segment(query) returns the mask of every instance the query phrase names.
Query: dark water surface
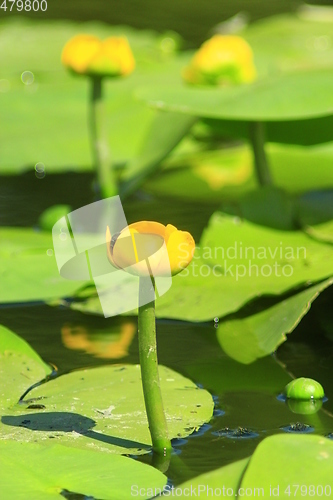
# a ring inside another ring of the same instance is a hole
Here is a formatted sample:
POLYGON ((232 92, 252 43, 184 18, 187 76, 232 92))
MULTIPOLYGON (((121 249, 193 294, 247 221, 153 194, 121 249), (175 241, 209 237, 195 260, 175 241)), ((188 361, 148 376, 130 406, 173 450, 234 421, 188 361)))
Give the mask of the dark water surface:
MULTIPOLYGON (((328 290, 314 304, 305 321, 300 324, 290 338, 279 350, 276 357, 269 356, 249 365, 242 365, 231 359, 221 350, 216 337, 217 326, 213 321, 203 324, 161 320, 157 323, 159 361, 190 379, 213 394, 215 401, 215 412, 213 420, 186 439, 173 442, 179 453, 172 459, 168 474, 172 483, 176 485, 199 474, 222 466, 250 455, 262 439, 271 434, 286 432, 291 424, 299 423, 311 426, 310 430, 325 436, 333 432, 333 385, 331 370, 333 358, 332 343, 322 334, 322 311, 327 310, 332 301, 332 293, 328 290), (296 376, 307 376, 315 378, 323 384, 328 400, 317 414, 308 416, 293 413, 284 402, 278 400, 277 396, 290 379, 289 372, 296 376)), ((24 306, 0 307, 0 322, 28 341, 44 360, 57 366, 59 375, 75 369, 99 366, 112 363, 139 363, 136 334, 128 350, 128 356, 118 359, 102 359, 94 347, 101 338, 108 338, 123 323, 129 324, 136 332, 136 318, 105 318, 83 314, 65 307, 53 307, 43 304, 24 306), (89 339, 90 349, 68 344, 68 335, 77 339, 81 336, 89 339)), ((93 201, 91 174, 68 174, 50 175, 38 180, 32 172, 16 177, 0 177, 0 225, 5 226, 36 226, 40 214, 44 209, 56 203, 70 204, 74 209, 93 201)), ((182 202, 168 198, 155 198, 142 191, 124 203, 124 210, 129 222, 153 218, 163 223, 171 223, 179 228, 191 231, 197 242, 210 216, 217 209, 216 205, 182 202)), ((141 461, 151 463, 151 456, 142 456, 141 461)))
MULTIPOLYGON (((46 12, 25 13, 26 16, 36 19, 68 19, 80 21, 100 20, 110 24, 121 25, 128 25, 140 29, 151 29, 161 32, 169 30, 175 31, 181 35, 189 45, 196 46, 206 39, 211 33, 212 28, 221 22, 226 20, 240 12, 246 13, 251 21, 280 13, 293 11, 303 2, 295 0, 165 0, 48 0, 48 8, 46 12)), ((311 0, 311 4, 331 5, 331 0, 311 0)))

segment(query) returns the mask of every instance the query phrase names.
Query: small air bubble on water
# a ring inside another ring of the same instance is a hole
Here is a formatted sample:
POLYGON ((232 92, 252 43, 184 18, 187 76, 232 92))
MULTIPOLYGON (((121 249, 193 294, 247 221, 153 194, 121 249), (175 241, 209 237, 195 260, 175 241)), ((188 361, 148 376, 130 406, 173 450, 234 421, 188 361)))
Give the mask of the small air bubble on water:
POLYGON ((41 179, 45 177, 45 165, 43 163, 39 162, 35 164, 35 174, 37 178, 41 179))
POLYGON ((37 164, 36 162, 35 168, 36 172, 40 173, 45 171, 45 165, 43 163, 39 162, 37 164))
POLYGON ((32 85, 35 79, 34 74, 30 71, 24 71, 21 75, 21 80, 23 84, 28 85, 32 85))

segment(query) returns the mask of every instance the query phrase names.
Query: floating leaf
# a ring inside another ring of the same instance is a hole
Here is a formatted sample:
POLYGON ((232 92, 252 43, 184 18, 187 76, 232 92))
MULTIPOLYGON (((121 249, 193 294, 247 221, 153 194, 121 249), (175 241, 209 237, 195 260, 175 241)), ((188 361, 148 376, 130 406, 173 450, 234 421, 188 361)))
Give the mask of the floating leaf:
POLYGON ((194 89, 176 83, 158 88, 151 85, 140 90, 138 95, 152 106, 218 120, 217 127, 228 136, 249 138, 248 121, 267 121, 267 137, 269 141, 302 144, 314 144, 331 140, 332 115, 329 95, 332 70, 332 49, 330 39, 333 24, 330 19, 320 22, 305 20, 295 15, 286 14, 255 22, 239 34, 247 40, 253 49, 255 62, 258 72, 258 80, 250 85, 244 85, 231 88, 209 89, 194 89))
POLYGON ((315 238, 320 241, 323 241, 329 243, 333 243, 333 221, 330 221, 325 223, 319 224, 315 226, 310 226, 306 228, 306 232, 311 236, 315 238))
MULTIPOLYGON (((280 231, 254 224, 216 211, 212 217, 208 227, 204 232, 191 264, 181 273, 173 278, 173 284, 168 293, 158 299, 156 304, 158 317, 179 319, 193 321, 206 321, 235 312, 252 299, 265 295, 279 295, 298 287, 327 278, 333 274, 333 266, 332 262, 333 250, 331 245, 316 241, 301 231, 280 231)), ((98 298, 93 297, 85 302, 77 303, 72 307, 87 312, 101 314, 101 307, 98 298)), ((113 289, 109 284, 108 291, 111 300, 113 289)))
MULTIPOLYGON (((9 174, 34 167, 37 162, 43 163, 46 174, 63 170, 92 170, 91 149, 89 143, 87 123, 87 105, 90 88, 88 78, 73 76, 61 66, 60 57, 62 49, 69 38, 84 31, 102 38, 113 36, 127 36, 138 65, 135 71, 129 78, 105 81, 106 116, 112 160, 121 164, 136 158, 141 164, 145 163, 139 151, 149 152, 150 131, 158 114, 133 97, 133 88, 148 82, 163 82, 179 80, 184 58, 165 54, 160 47, 160 36, 151 32, 138 32, 130 28, 108 26, 102 23, 63 23, 48 21, 42 24, 29 20, 13 20, 0 24, 0 43, 10 48, 2 61, 1 79, 7 82, 8 91, 0 93, 1 119, 7 126, 0 129, 1 145, 0 170, 9 174), (32 84, 24 84, 20 74, 28 70, 33 78, 32 84), (20 123, 20 134, 16 133, 20 123)), ((161 157, 169 152, 170 144, 164 149, 162 141, 160 148, 161 157)), ((170 140, 174 132, 169 130, 170 140)), ((153 153, 149 153, 150 162, 153 153)))
POLYGON ((138 91, 138 97, 147 101, 150 106, 166 110, 188 114, 201 117, 253 121, 279 121, 298 120, 328 116, 332 114, 333 100, 330 90, 332 85, 332 68, 323 68, 306 70, 269 77, 250 84, 226 88, 194 89, 179 85, 172 87, 149 87, 138 91))
MULTIPOLYGON (((50 437, 65 445, 87 449, 103 450, 110 453, 125 454, 137 454, 148 453, 151 449, 151 441, 144 403, 139 365, 118 365, 77 371, 59 377, 30 391, 26 397, 27 403, 37 398, 46 407, 37 412, 27 409, 20 409, 3 416, 0 433, 2 439, 13 439, 26 442, 30 441, 49 442, 50 437)), ((161 388, 169 433, 171 438, 184 437, 190 435, 193 431, 211 419, 214 405, 211 395, 206 391, 197 387, 194 383, 168 368, 159 366, 161 388)))
MULTIPOLYGON (((268 496, 270 486, 279 489, 281 498, 289 498, 288 489, 294 498, 304 498, 304 484, 308 492, 311 484, 316 491, 320 484, 325 492, 325 486, 330 484, 330 480, 333 463, 333 442, 320 436, 302 435, 277 435, 265 439, 258 447, 253 455, 242 479, 241 484, 242 488, 262 488, 268 496)), ((307 497, 312 496, 307 492, 307 497)))
MULTIPOLYGON (((206 202, 221 202, 238 200, 243 194, 258 187, 256 176, 253 167, 253 155, 249 147, 243 145, 226 149, 186 152, 169 157, 164 164, 162 171, 146 180, 144 186, 146 191, 158 195, 169 195, 183 199, 199 200, 206 202)), ((285 189, 289 193, 299 194, 314 189, 325 189, 333 184, 333 171, 332 167, 333 155, 333 142, 327 144, 309 147, 274 144, 266 144, 267 155, 275 186, 285 189)))
POLYGON ((321 292, 333 283, 333 279, 329 279, 281 301, 271 307, 260 312, 245 317, 233 318, 219 323, 219 327, 217 333, 217 337, 221 346, 227 354, 236 360, 242 363, 250 363, 261 357, 265 356, 275 351, 282 342, 286 341, 286 335, 292 331, 308 311, 312 303, 318 296, 321 292))
POLYGON ((58 444, 51 444, 47 447, 33 443, 23 443, 15 441, 1 441, 0 446, 0 470, 1 492, 3 498, 29 498, 37 500, 59 499, 62 492, 73 492, 96 498, 126 500, 131 497, 133 484, 141 492, 140 497, 146 499, 152 497, 151 493, 163 489, 168 479, 162 473, 153 468, 129 458, 86 450, 69 449, 58 444))
POLYGON ((66 280, 60 276, 53 252, 53 244, 51 234, 44 232, 38 232, 31 229, 1 228, 0 233, 1 246, 0 247, 0 277, 2 285, 0 295, 0 302, 4 303, 30 301, 54 299, 64 296, 70 296, 83 282, 66 280))
MULTIPOLYGON (((236 492, 240 479, 246 468, 250 458, 246 458, 240 461, 236 462, 216 470, 196 477, 178 486, 176 490, 177 498, 185 498, 191 496, 196 496, 217 497, 227 496, 230 498, 235 498, 234 492, 236 492)), ((165 493, 162 497, 170 496, 170 492, 171 488, 167 487, 165 489, 165 493)))
POLYGON ((22 339, 6 328, 0 325, 0 407, 2 410, 16 404, 25 391, 35 383, 45 378, 51 371, 50 366, 44 363, 37 353, 22 339))
POLYGON ((197 495, 200 487, 203 495, 208 496, 208 487, 212 489, 216 496, 227 496, 231 498, 238 498, 244 496, 252 498, 266 496, 284 498, 300 498, 325 495, 329 496, 331 492, 331 471, 333 464, 333 442, 320 436, 308 435, 283 435, 279 434, 265 439, 260 443, 251 457, 231 464, 209 473, 201 475, 190 481, 178 486, 177 498, 186 498, 191 487, 196 489, 197 495))

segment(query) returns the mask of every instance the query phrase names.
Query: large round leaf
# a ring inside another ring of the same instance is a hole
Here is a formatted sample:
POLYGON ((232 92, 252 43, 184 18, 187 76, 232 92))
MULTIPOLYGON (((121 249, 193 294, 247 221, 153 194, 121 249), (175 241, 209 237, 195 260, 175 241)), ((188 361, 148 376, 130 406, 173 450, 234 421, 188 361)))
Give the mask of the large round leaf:
MULTIPOLYGON (((14 439, 22 441, 30 441, 49 442, 50 437, 66 445, 87 449, 92 448, 118 454, 140 454, 150 452, 151 442, 143 396, 139 365, 118 365, 74 372, 60 377, 34 389, 26 396, 27 406, 37 399, 45 407, 37 412, 27 409, 19 409, 2 417, 0 433, 2 439, 14 439)), ((168 368, 159 366, 162 394, 170 438, 184 437, 190 435, 193 431, 211 418, 214 405, 211 395, 206 391, 197 387, 194 383, 168 368)))
POLYGON ((2 146, 1 151, 0 168, 2 172, 11 173, 34 167, 39 162, 44 164, 46 173, 67 169, 76 170, 91 170, 93 166, 88 134, 87 107, 91 89, 89 78, 72 75, 62 67, 60 60, 62 48, 71 37, 84 32, 103 38, 111 36, 127 36, 136 60, 136 70, 128 78, 110 79, 103 83, 106 107, 106 122, 112 160, 116 163, 123 163, 129 160, 135 162, 130 168, 144 168, 147 162, 156 159, 156 150, 152 135, 159 134, 159 158, 165 156, 178 140, 182 122, 185 123, 185 132, 192 122, 186 116, 174 117, 181 126, 175 129, 164 125, 160 113, 150 109, 143 103, 136 100, 132 95, 133 88, 147 83, 180 80, 180 71, 184 63, 182 57, 178 58, 163 51, 163 38, 153 32, 137 31, 130 28, 108 26, 102 23, 91 22, 83 24, 46 21, 42 24, 29 20, 7 20, 5 24, 0 23, 0 43, 8 47, 2 61, 1 74, 2 89, 0 93, 1 119, 7 125, 0 130, 2 146), (35 80, 26 85, 21 75, 26 70, 35 80))
MULTIPOLYGON (((257 225, 237 217, 232 217, 220 212, 214 212, 208 227, 204 232, 191 263, 183 272, 174 277, 171 289, 157 300, 157 316, 194 321, 205 321, 235 312, 252 299, 265 295, 279 295, 298 287, 305 287, 311 283, 330 277, 333 273, 333 245, 316 241, 301 231, 282 231, 257 225)), ((98 298, 93 297, 86 302, 76 304, 72 307, 88 312, 102 314, 98 298)), ((108 292, 112 301, 112 294, 116 293, 109 285, 108 292)))
POLYGON ((190 481, 178 486, 177 498, 186 498, 191 488, 195 490, 196 495, 209 496, 236 498, 243 496, 247 498, 268 497, 277 497, 285 499, 292 498, 310 498, 314 496, 324 496, 329 497, 331 493, 331 472, 333 464, 333 442, 320 436, 302 435, 283 435, 279 434, 265 439, 258 445, 252 457, 234 463, 198 477, 190 481))
POLYGON ((308 311, 312 303, 318 296, 321 292, 333 283, 333 277, 317 285, 310 287, 303 291, 281 301, 271 307, 245 317, 240 315, 219 323, 219 327, 217 333, 217 337, 221 346, 228 355, 240 362, 245 363, 250 363, 261 357, 266 356, 276 350, 280 344, 286 340, 286 335, 292 331, 308 311))
POLYGON ((87 497, 102 498, 106 500, 127 500, 136 488, 141 492, 140 498, 146 499, 152 497, 153 492, 161 490, 165 486, 167 479, 162 473, 153 468, 125 457, 86 450, 69 449, 58 444, 51 444, 47 447, 32 443, 23 443, 15 441, 0 442, 0 470, 1 498, 32 499, 36 500, 61 499, 61 492, 70 492, 83 494, 87 497))
POLYGON ((185 498, 198 496, 215 498, 222 497, 236 498, 234 493, 236 493, 240 478, 246 469, 249 459, 244 459, 233 463, 217 470, 201 475, 182 484, 172 490, 171 487, 166 486, 164 495, 162 495, 163 498, 169 496, 173 493, 177 498, 185 498))
MULTIPOLYGON (((173 197, 209 202, 215 201, 219 203, 231 200, 236 200, 246 192, 258 186, 257 178, 254 169, 253 152, 245 145, 216 150, 197 151, 192 144, 192 150, 173 155, 164 163, 162 171, 146 180, 144 186, 145 190, 156 195, 169 195, 173 197)), ((324 189, 333 185, 333 142, 323 145, 308 147, 267 143, 266 148, 267 157, 275 186, 283 188, 288 192, 295 193, 300 193, 316 189, 324 189)))
POLYGON ((0 325, 0 407, 2 411, 17 403, 19 399, 27 389, 28 389, 35 383, 39 382, 51 373, 51 368, 43 362, 39 356, 25 341, 3 326, 0 325))
POLYGON ((314 144, 331 140, 332 116, 332 97, 329 89, 332 84, 332 46, 331 41, 332 17, 325 12, 320 20, 305 18, 294 14, 277 16, 259 21, 246 28, 239 34, 247 40, 253 49, 255 62, 258 73, 258 80, 251 85, 246 85, 233 88, 209 89, 194 89, 176 83, 172 86, 158 88, 151 86, 140 90, 138 95, 152 105, 158 108, 178 111, 204 117, 213 118, 220 122, 217 126, 212 123, 225 136, 249 138, 248 121, 262 120, 267 122, 267 137, 269 141, 302 144, 314 144))
POLYGON ((228 88, 198 89, 189 88, 184 85, 175 86, 171 88, 166 86, 158 88, 152 87, 138 91, 138 96, 146 100, 151 106, 171 111, 181 112, 195 116, 226 119, 254 121, 283 121, 299 119, 305 119, 331 115, 333 107, 333 97, 331 92, 333 77, 333 67, 301 71, 274 76, 259 80, 251 84, 228 88))
POLYGON ((261 488, 268 494, 271 487, 280 490, 279 498, 288 498, 292 496, 297 498, 312 497, 309 488, 313 486, 316 493, 321 492, 320 488, 322 485, 324 492, 326 484, 331 487, 331 472, 333 465, 333 442, 320 436, 300 435, 278 435, 269 438, 260 443, 249 463, 241 482, 242 488, 261 488))
POLYGON ((38 232, 31 229, 1 228, 0 233, 1 244, 0 247, 0 277, 2 285, 0 295, 0 302, 4 303, 43 300, 68 296, 72 294, 83 282, 67 280, 60 276, 53 252, 53 247, 52 236, 46 232, 38 232))

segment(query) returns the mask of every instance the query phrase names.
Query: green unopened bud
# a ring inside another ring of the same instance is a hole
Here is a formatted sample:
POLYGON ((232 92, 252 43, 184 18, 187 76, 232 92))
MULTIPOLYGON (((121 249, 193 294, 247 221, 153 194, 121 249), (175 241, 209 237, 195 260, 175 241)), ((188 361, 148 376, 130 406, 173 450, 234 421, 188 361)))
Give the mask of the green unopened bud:
POLYGON ((324 398, 324 390, 320 383, 312 379, 303 377, 294 380, 289 383, 285 388, 284 392, 287 398, 291 399, 307 401, 313 399, 320 399, 324 398))

